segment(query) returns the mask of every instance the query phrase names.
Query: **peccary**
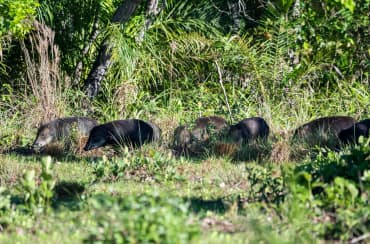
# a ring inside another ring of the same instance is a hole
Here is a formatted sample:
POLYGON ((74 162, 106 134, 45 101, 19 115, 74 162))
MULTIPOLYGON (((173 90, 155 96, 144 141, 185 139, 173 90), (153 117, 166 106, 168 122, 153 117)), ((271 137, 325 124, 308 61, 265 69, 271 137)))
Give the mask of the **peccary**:
POLYGON ((305 142, 310 145, 332 146, 337 147, 338 142, 338 135, 341 130, 348 128, 355 124, 357 122, 354 118, 347 116, 330 116, 328 117, 324 117, 316 119, 301 126, 295 130, 293 137, 294 140, 300 140, 305 142))
POLYGON ((82 117, 67 117, 65 118, 61 118, 53 120, 45 124, 41 125, 38 129, 36 138, 32 146, 35 149, 39 149, 44 147, 49 144, 54 142, 61 141, 65 142, 67 146, 69 146, 73 138, 71 137, 75 136, 74 133, 79 137, 88 137, 90 132, 92 128, 99 123, 95 120, 90 118, 82 117))
POLYGON ((343 129, 339 134, 339 138, 342 143, 347 144, 353 143, 357 143, 359 142, 358 140, 360 136, 367 137, 365 138, 369 137, 370 123, 370 119, 366 119, 361 121, 346 129, 343 129))
POLYGON ((355 124, 356 120, 354 118, 347 116, 330 116, 328 117, 324 117, 316 119, 303 125, 296 129, 294 133, 294 137, 299 137, 303 138, 308 137, 315 135, 316 136, 318 132, 325 133, 325 134, 332 133, 336 135, 342 130, 347 128, 355 124))
POLYGON ((186 149, 191 143, 192 134, 186 126, 180 126, 176 128, 174 132, 174 138, 173 145, 175 150, 179 150, 182 151, 186 149))
POLYGON ((152 141, 157 141, 161 139, 161 136, 162 132, 160 128, 155 124, 151 122, 147 121, 145 122, 150 125, 153 130, 153 136, 152 141))
POLYGON ((152 123, 136 119, 130 119, 126 120, 120 120, 109 122, 105 124, 99 125, 93 128, 90 133, 89 139, 84 148, 85 152, 90 150, 108 145, 126 145, 136 147, 142 146, 145 143, 155 141, 160 139, 161 133, 161 129, 156 125, 152 123))
POLYGON ((216 116, 211 116, 207 117, 203 117, 199 118, 195 121, 195 126, 191 132, 192 136, 197 140, 203 142, 208 140, 210 135, 209 135, 207 130, 210 126, 213 127, 214 131, 218 133, 219 132, 228 127, 228 124, 224 118, 216 116))
POLYGON ((224 129, 228 127, 226 120, 221 117, 215 116, 210 116, 208 117, 202 117, 195 120, 195 124, 193 128, 194 129, 190 129, 186 126, 180 126, 175 129, 174 134, 174 141, 173 145, 175 150, 181 152, 185 152, 198 153, 203 151, 204 147, 207 143, 210 137, 210 130, 208 129, 213 129, 216 134, 218 134, 224 129))
POLYGON ((244 119, 238 123, 230 126, 228 134, 229 138, 239 143, 246 143, 252 141, 250 140, 263 139, 267 139, 267 138, 269 134, 269 127, 267 123, 263 118, 259 117, 251 117, 253 118, 248 118, 244 119))

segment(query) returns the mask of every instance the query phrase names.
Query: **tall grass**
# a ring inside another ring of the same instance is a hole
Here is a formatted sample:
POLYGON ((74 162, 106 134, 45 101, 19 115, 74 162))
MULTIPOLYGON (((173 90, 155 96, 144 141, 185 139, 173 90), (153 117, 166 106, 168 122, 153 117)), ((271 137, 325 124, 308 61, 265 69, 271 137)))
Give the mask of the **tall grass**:
MULTIPOLYGON (((27 79, 33 96, 36 99, 34 111, 39 117, 41 121, 46 121, 56 117, 60 116, 62 112, 59 106, 63 101, 61 100, 63 95, 64 89, 68 89, 68 83, 63 83, 61 78, 60 63, 60 55, 58 47, 54 43, 55 33, 50 28, 43 24, 35 21, 34 26, 34 30, 29 37, 30 47, 26 47, 25 41, 21 41, 21 47, 25 58, 27 79)), ((35 120, 39 118, 34 115, 35 120)))

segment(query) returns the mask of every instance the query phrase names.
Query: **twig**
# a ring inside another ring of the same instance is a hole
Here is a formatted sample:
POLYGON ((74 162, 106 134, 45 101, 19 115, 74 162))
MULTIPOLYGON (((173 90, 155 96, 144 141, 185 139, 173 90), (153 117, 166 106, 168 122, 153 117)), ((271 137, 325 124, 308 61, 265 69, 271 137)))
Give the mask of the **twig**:
POLYGON ((215 1, 211 1, 212 6, 218 11, 221 13, 226 13, 224 14, 230 15, 230 12, 226 11, 223 10, 216 6, 217 5, 213 2, 215 1))
POLYGON ((231 120, 233 120, 231 111, 230 106, 228 100, 228 99, 225 88, 224 87, 223 82, 221 69, 217 61, 215 61, 215 62, 217 69, 219 77, 219 81, 225 97, 225 101, 230 115, 231 120))
POLYGON ((340 70, 339 69, 339 68, 332 64, 333 69, 334 69, 339 76, 343 79, 344 77, 340 70))
POLYGON ((357 243, 363 240, 370 238, 370 233, 366 233, 363 235, 358 237, 351 240, 350 243, 352 244, 357 243))

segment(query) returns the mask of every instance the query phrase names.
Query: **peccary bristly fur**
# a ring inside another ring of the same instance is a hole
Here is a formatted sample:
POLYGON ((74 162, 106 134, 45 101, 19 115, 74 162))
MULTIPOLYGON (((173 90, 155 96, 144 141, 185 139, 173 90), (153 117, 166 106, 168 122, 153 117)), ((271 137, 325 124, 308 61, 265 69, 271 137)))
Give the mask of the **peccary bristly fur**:
POLYGON ((354 143, 358 143, 359 137, 362 136, 366 138, 370 137, 369 136, 370 124, 370 119, 365 119, 344 130, 340 131, 339 136, 340 141, 345 144, 354 143))
POLYGON ((161 135, 161 129, 155 124, 136 119, 130 119, 126 120, 119 120, 110 122, 94 127, 91 131, 88 141, 85 146, 84 150, 87 151, 107 145, 123 145, 132 146, 136 147, 148 142, 154 141, 159 139, 161 135))
POLYGON ((324 117, 316 119, 305 124, 296 129, 294 133, 294 138, 302 138, 300 139, 308 138, 313 136, 317 136, 319 133, 328 134, 333 134, 337 136, 340 131, 344 129, 348 128, 356 123, 356 121, 354 118, 347 116, 330 116, 328 117, 324 117))
POLYGON ((201 117, 195 120, 195 124, 193 128, 189 130, 189 127, 185 126, 180 126, 176 128, 174 132, 174 136, 173 147, 175 151, 183 153, 197 153, 201 152, 204 148, 203 148, 207 143, 210 137, 215 135, 217 136, 224 129, 228 127, 228 125, 225 119, 221 117, 215 116, 210 116, 208 117, 201 117), (212 134, 212 128, 215 133, 216 134, 212 134))
POLYGON ((191 132, 192 136, 197 140, 203 142, 201 141, 205 141, 209 139, 209 135, 207 131, 208 126, 213 126, 213 129, 217 132, 219 132, 228 127, 228 124, 224 118, 217 116, 210 116, 208 117, 202 117, 198 118, 195 122, 195 126, 191 132))
POLYGON ((175 149, 176 150, 184 151, 182 150, 184 150, 190 145, 192 136, 190 131, 189 130, 186 126, 180 126, 176 128, 174 132, 174 138, 173 145, 175 149))
POLYGON ((234 141, 239 142, 237 143, 248 142, 257 139, 267 139, 269 134, 269 127, 267 123, 263 118, 259 117, 253 117, 251 118, 247 118, 234 125, 231 125, 229 131, 228 136, 234 141))
POLYGON ((64 140, 66 143, 70 143, 71 138, 73 135, 74 129, 77 136, 82 137, 87 137, 89 134, 92 128, 98 124, 96 120, 90 118, 82 117, 67 117, 65 118, 61 118, 53 120, 45 124, 41 125, 38 129, 37 135, 32 147, 36 149, 42 148, 49 144, 53 142, 64 140))

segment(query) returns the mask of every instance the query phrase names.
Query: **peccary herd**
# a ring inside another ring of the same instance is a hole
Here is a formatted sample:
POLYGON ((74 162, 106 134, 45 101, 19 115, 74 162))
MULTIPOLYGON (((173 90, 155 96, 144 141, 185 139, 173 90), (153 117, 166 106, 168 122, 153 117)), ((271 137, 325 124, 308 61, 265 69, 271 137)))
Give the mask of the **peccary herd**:
MULTIPOLYGON (((54 142, 63 142, 65 146, 70 147, 73 141, 79 140, 82 138, 88 138, 83 148, 86 151, 91 150, 109 145, 139 147, 146 143, 154 142, 160 140, 162 131, 158 126, 152 123, 137 119, 118 120, 99 125, 97 121, 93 119, 84 117, 68 117, 53 120, 39 127, 36 138, 32 146, 35 149, 41 149, 54 142)), ((259 117, 246 118, 235 124, 229 125, 224 118, 216 116, 209 116, 196 119, 193 126, 186 126, 182 125, 176 128, 174 132, 173 145, 174 150, 181 153, 189 152, 194 152, 213 141, 226 141, 237 144, 244 144, 252 142, 266 141, 270 133, 270 129, 267 123, 263 118, 259 117)), ((338 145, 345 145, 358 143, 360 136, 369 137, 370 119, 366 119, 358 122, 353 118, 348 116, 331 116, 316 119, 301 126, 294 130, 292 139, 295 140, 303 141, 309 145, 315 145, 326 146, 325 142, 330 138, 338 141, 338 145)))
POLYGON ((114 121, 99 125, 94 119, 83 117, 69 117, 56 119, 40 126, 38 130, 36 138, 32 146, 35 149, 41 149, 53 142, 62 141, 65 145, 69 146, 73 140, 89 137, 83 150, 87 151, 109 145, 126 145, 136 147, 140 146, 145 143, 158 140, 160 138, 161 132, 160 128, 154 124, 140 120, 135 119, 121 120, 114 121))

